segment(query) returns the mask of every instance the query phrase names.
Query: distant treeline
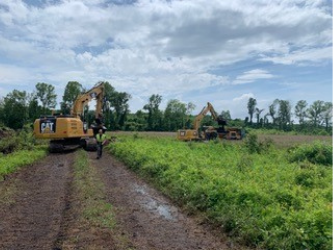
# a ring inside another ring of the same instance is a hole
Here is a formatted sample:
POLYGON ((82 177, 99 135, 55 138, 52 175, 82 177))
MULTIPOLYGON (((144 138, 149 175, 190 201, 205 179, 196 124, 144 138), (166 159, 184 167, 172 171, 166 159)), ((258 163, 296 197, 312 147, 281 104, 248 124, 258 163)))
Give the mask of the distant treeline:
MULTIPOLYGON (((109 82, 105 82, 105 89, 104 122, 108 130, 149 131, 175 131, 181 128, 191 128, 193 120, 195 116, 191 114, 196 107, 192 102, 188 103, 184 103, 176 99, 170 100, 164 110, 159 109, 162 101, 162 96, 158 94, 151 95, 146 104, 143 108, 135 113, 130 113, 128 102, 132 96, 125 92, 118 92, 109 82)), ((316 101, 309 105, 305 100, 300 100, 293 108, 290 101, 277 99, 268 107, 258 107, 256 99, 250 98, 245 108, 249 116, 244 119, 232 119, 229 110, 224 110, 219 113, 223 118, 227 120, 229 126, 245 127, 263 129, 274 129, 284 131, 295 131, 308 134, 321 134, 323 135, 332 134, 332 102, 316 101)), ((13 90, 4 97, 0 98, 0 124, 15 129, 20 129, 26 124, 32 124, 34 120, 42 115, 50 115, 53 109, 55 113, 69 114, 72 106, 78 95, 87 91, 79 82, 71 81, 66 85, 60 106, 60 110, 54 110, 57 104, 57 96, 53 85, 45 83, 37 83, 33 92, 29 94, 25 91, 13 90)), ((84 118, 91 124, 94 120, 94 111, 87 106, 84 113, 84 118)), ((217 126, 216 122, 208 115, 202 120, 202 125, 213 125, 217 126)))

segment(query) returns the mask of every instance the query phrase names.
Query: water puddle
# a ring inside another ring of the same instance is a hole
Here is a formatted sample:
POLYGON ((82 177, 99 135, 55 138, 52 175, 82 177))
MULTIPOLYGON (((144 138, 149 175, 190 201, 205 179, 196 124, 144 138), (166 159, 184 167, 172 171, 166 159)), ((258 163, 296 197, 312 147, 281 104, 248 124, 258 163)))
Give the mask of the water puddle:
POLYGON ((175 215, 179 214, 178 213, 177 209, 175 207, 164 204, 166 203, 157 199, 156 199, 150 195, 146 187, 135 184, 134 183, 133 187, 135 191, 136 192, 142 196, 138 199, 141 205, 145 208, 154 213, 160 217, 162 217, 168 220, 176 221, 177 219, 175 215))

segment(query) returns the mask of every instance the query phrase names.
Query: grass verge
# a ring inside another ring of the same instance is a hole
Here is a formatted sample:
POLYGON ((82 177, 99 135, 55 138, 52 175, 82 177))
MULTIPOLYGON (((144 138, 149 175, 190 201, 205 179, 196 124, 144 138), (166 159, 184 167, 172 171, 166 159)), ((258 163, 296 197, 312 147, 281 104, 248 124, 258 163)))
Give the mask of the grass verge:
POLYGON ((37 147, 33 150, 20 150, 8 155, 1 155, 0 158, 0 181, 4 179, 5 176, 11 173, 24 166, 25 166, 29 165, 46 156, 47 152, 45 147, 37 147))

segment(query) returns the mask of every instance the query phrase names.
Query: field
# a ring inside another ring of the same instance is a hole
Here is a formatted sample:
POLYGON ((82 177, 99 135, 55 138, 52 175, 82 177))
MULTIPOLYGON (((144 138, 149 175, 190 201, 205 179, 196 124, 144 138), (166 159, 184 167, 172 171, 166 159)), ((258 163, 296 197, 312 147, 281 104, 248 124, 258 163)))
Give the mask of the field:
MULTIPOLYGON (((332 144, 332 136, 307 135, 303 135, 283 134, 275 134, 263 133, 261 134, 257 134, 259 140, 263 140, 267 139, 272 140, 275 144, 275 146, 280 148, 285 147, 302 144, 310 144, 315 141, 321 141, 332 144)), ((118 131, 114 131, 109 133, 110 135, 115 137, 125 135, 129 135, 138 134, 143 136, 156 137, 160 138, 161 137, 176 138, 176 132, 138 132, 118 131)), ((232 141, 232 143, 239 143, 239 141, 232 141)))
POLYGON ((157 133, 113 133, 117 138, 116 143, 110 144, 109 150, 133 170, 148 180, 177 203, 193 213, 202 215, 208 221, 242 244, 267 249, 331 249, 332 239, 332 168, 332 149, 330 137, 322 137, 275 135, 251 136, 243 142, 231 142, 187 143, 175 141, 174 133, 161 134, 157 133), (321 140, 313 142, 316 138, 321 140))

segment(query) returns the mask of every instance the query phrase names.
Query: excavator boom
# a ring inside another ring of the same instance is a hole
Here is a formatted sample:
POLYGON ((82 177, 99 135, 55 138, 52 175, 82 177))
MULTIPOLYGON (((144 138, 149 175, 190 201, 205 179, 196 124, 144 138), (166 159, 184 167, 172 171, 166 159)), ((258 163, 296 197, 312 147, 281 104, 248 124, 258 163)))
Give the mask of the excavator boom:
POLYGON ((101 83, 91 89, 83 94, 79 95, 77 99, 75 101, 71 110, 71 115, 75 117, 81 117, 83 113, 84 108, 92 99, 96 99, 97 102, 95 112, 95 118, 98 118, 98 115, 101 114, 102 110, 103 101, 104 95, 104 83, 101 83))
POLYGON ((208 102, 207 104, 196 117, 193 123, 193 126, 195 130, 198 130, 202 121, 202 119, 206 116, 209 111, 215 120, 219 119, 212 105, 208 102))

